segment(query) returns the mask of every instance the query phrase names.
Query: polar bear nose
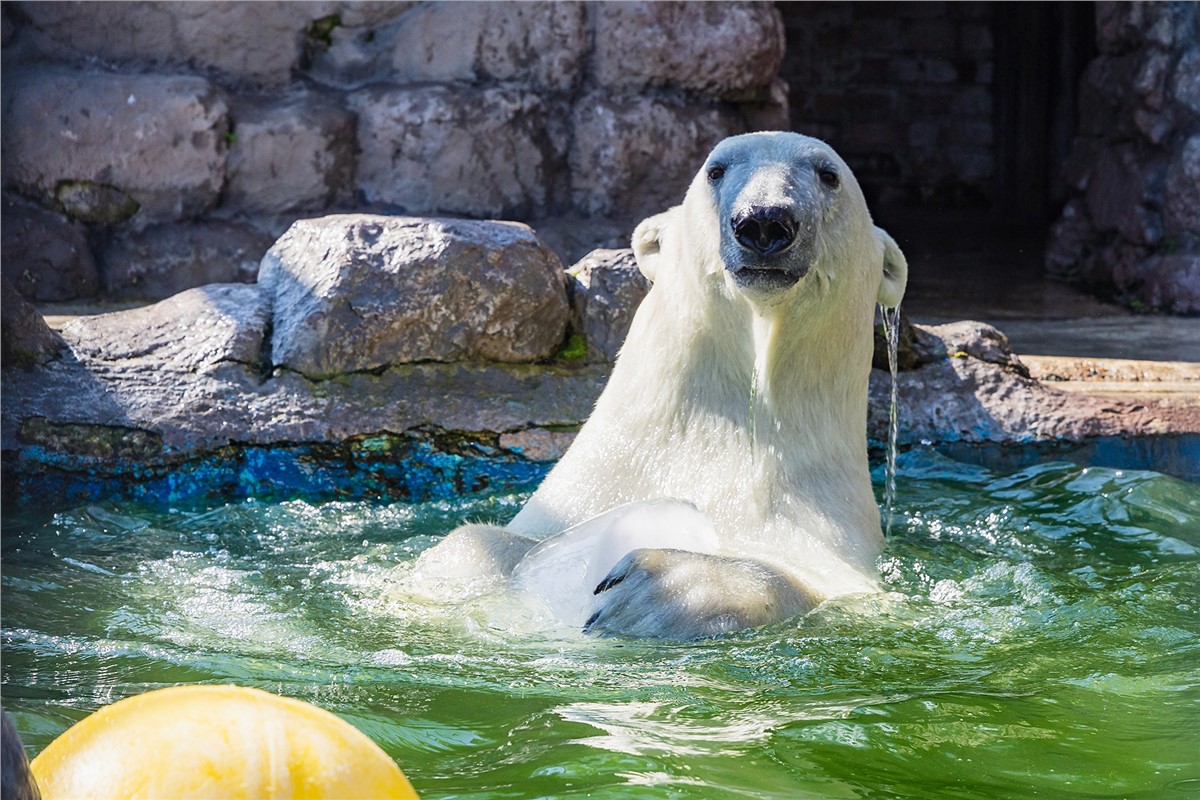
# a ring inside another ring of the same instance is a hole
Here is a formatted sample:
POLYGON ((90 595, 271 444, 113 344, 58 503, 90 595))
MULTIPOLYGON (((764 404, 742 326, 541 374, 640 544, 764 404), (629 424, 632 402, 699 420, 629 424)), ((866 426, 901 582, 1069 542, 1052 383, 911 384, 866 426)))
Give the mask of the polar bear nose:
POLYGON ((795 239, 798 226, 796 220, 788 210, 780 207, 755 207, 735 214, 730 221, 734 237, 741 246, 760 255, 771 255, 788 247, 795 239))

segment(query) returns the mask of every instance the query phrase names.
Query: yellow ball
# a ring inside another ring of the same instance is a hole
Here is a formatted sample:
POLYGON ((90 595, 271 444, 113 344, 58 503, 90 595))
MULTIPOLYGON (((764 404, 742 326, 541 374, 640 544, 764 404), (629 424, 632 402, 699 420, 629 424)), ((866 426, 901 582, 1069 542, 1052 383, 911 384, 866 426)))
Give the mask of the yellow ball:
POLYGON ((101 709, 71 727, 40 753, 31 766, 44 799, 127 798, 175 800, 194 798, 273 800, 330 800, 346 798, 391 798, 414 800, 418 797, 397 765, 365 735, 335 715, 303 702, 244 687, 197 685, 156 690, 120 701, 101 709))

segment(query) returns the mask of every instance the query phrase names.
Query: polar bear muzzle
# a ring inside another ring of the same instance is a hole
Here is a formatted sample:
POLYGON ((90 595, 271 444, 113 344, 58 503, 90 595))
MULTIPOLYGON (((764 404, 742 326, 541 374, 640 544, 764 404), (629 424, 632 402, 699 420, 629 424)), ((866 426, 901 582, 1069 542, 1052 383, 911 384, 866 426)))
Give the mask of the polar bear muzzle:
POLYGON ((729 247, 724 262, 739 288, 770 291, 790 288, 806 275, 811 263, 811 242, 799 236, 800 223, 792 207, 781 205, 754 206, 733 213, 728 222, 729 232, 735 247, 729 247))

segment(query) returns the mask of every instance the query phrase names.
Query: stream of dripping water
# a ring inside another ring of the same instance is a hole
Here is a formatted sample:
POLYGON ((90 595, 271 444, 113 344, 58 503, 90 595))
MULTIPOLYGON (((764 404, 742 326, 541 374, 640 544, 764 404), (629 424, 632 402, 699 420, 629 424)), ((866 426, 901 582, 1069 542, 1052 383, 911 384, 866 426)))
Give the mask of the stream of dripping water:
POLYGON ((900 308, 898 304, 893 308, 880 307, 887 343, 888 362, 890 374, 890 393, 888 443, 886 460, 885 519, 885 535, 890 537, 893 527, 896 492, 896 469, 898 432, 897 387, 899 332, 900 326, 900 308))

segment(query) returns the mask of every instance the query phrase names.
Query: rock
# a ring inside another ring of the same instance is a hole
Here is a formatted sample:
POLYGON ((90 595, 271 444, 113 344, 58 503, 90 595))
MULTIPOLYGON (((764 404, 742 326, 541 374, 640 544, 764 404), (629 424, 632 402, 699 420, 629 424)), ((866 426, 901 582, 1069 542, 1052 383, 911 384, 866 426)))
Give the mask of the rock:
POLYGON ((83 227, 54 212, 39 207, 6 193, 2 200, 3 218, 0 227, 0 264, 5 279, 10 282, 12 288, 28 298, 39 301, 59 301, 94 296, 99 289, 99 275, 83 227))
POLYGON ((1088 242, 1092 235, 1092 227, 1081 198, 1076 197, 1069 201, 1064 208, 1058 220, 1052 224, 1045 256, 1046 267, 1048 274, 1062 280, 1073 281, 1079 277, 1080 266, 1083 261, 1088 242))
POLYGON ((269 299, 259 286, 239 284, 214 284, 188 290, 156 304, 125 311, 76 318, 63 327, 62 336, 71 346, 76 357, 92 362, 122 363, 137 361, 141 369, 151 372, 189 373, 210 372, 223 363, 231 362, 257 368, 263 348, 263 339, 270 317, 269 299))
POLYGON ((1182 56, 1176 67, 1173 79, 1173 97, 1175 101, 1186 108, 1193 114, 1200 115, 1200 47, 1194 47, 1182 56))
POLYGON ((15 368, 25 368, 50 361, 66 346, 61 337, 49 328, 41 314, 26 300, 6 278, 0 278, 0 294, 2 298, 0 313, 0 363, 6 372, 15 368))
POLYGON ((233 126, 223 207, 249 214, 280 214, 299 211, 321 210, 340 200, 349 200, 353 190, 355 166, 355 117, 335 100, 315 92, 304 92, 278 103, 261 97, 233 99, 231 103, 233 126))
POLYGON ((592 94, 577 100, 573 115, 574 136, 569 156, 572 204, 581 212, 594 215, 625 215, 641 219, 679 203, 695 171, 695 167, 721 139, 745 131, 743 121, 726 106, 675 105, 647 96, 618 100, 592 94), (671 147, 662 146, 669 140, 671 147))
POLYGON ((371 30, 391 22, 397 17, 405 13, 418 3, 411 0, 340 0, 336 12, 341 22, 341 26, 337 30, 344 28, 359 28, 371 30))
POLYGON ((99 207, 121 206, 125 195, 140 205, 135 218, 142 223, 190 218, 216 205, 224 180, 228 112, 222 94, 206 80, 190 76, 122 75, 94 72, 78 73, 52 69, 40 69, 4 75, 3 182, 50 206, 61 199, 68 208, 76 207, 69 198, 59 198, 62 185, 82 184, 84 188, 108 187, 119 192, 99 207))
MULTIPOLYGON (((1110 437, 1152 438, 1148 433, 1185 432, 1196 428, 1196 415, 1138 402, 1060 392, 1008 366, 1001 334, 977 322, 960 322, 941 326, 915 326, 918 331, 941 340, 947 356, 898 375, 899 446, 907 447, 925 443, 943 447, 970 442, 975 459, 987 455, 979 445, 997 445, 1015 449, 1029 445, 1060 448, 1067 443, 1093 442, 1110 437), (989 356, 986 360, 976 357, 976 352, 989 356)), ((868 435, 873 447, 883 448, 887 441, 890 380, 886 371, 871 371, 868 435)))
POLYGON ((96 2, 65 3, 24 2, 17 4, 32 28, 47 40, 40 48, 50 56, 62 59, 64 47, 81 58, 97 58, 103 61, 196 67, 213 71, 227 80, 274 86, 289 82, 300 60, 305 32, 312 21, 333 14, 338 8, 334 2, 179 3, 175 2, 149 2, 113 4, 96 2))
MULTIPOLYGON (((927 342, 932 337, 935 342, 934 349, 926 344, 926 353, 932 352, 939 356, 944 355, 950 358, 962 358, 967 357, 998 366, 1009 372, 1028 378, 1029 371, 1012 350, 1005 335, 998 329, 985 323, 970 321, 964 321, 933 327, 913 326, 915 333, 927 342), (936 346, 936 339, 942 343, 936 346)), ((932 363, 937 358, 923 357, 923 363, 932 363)))
POLYGON ((422 361, 492 360, 506 362, 534 361, 552 357, 563 341, 569 314, 561 262, 523 225, 512 223, 345 215, 297 221, 263 258, 259 280, 275 303, 271 363, 314 378, 422 361))
POLYGON ((1125 145, 1106 149, 1099 152, 1086 194, 1087 208, 1091 219, 1101 231, 1116 231, 1134 244, 1147 245, 1157 244, 1162 234, 1162 223, 1159 215, 1148 203, 1150 188, 1156 181, 1156 172, 1160 172, 1151 165, 1143 164, 1132 146, 1125 145))
POLYGON ((541 428, 531 428, 525 430, 501 434, 498 441, 500 448, 519 454, 532 461, 539 462, 555 462, 566 452, 576 435, 575 431, 554 431, 541 428))
POLYGON ((626 2, 593 4, 595 47, 592 69, 596 83, 605 88, 635 91, 650 87, 671 87, 715 97, 770 85, 777 74, 786 48, 782 17, 771 3, 626 2))
POLYGON ((461 4, 420 4, 396 21, 390 51, 392 79, 407 83, 426 81, 449 82, 513 82, 548 91, 570 91, 581 81, 582 63, 587 50, 586 6, 579 3, 538 2, 480 2, 461 4), (444 46, 452 40, 454 47, 444 46))
POLYGON ((744 102, 741 106, 741 112, 746 121, 746 131, 784 131, 791 130, 789 95, 789 88, 786 81, 776 78, 770 85, 761 98, 744 102))
POLYGON ((1167 172, 1164 193, 1164 219, 1167 237, 1175 240, 1189 236, 1200 237, 1200 135, 1192 135, 1177 154, 1167 172))
POLYGON ((637 266, 631 249, 617 250, 595 250, 568 270, 573 282, 572 299, 577 318, 576 327, 586 338, 589 358, 599 361, 614 361, 624 341, 637 308, 651 286, 637 266))
POLYGON ((620 221, 598 217, 585 217, 577 213, 537 218, 526 221, 534 230, 539 239, 552 249, 564 263, 575 263, 595 249, 620 249, 628 246, 634 228, 639 220, 629 219, 620 221))
POLYGON ((124 192, 114 187, 89 181, 61 180, 55 185, 54 198, 58 205, 72 220, 104 226, 114 226, 134 216, 140 208, 140 204, 124 192))
POLYGON ((1200 314, 1200 254, 1179 253, 1153 256, 1137 264, 1136 273, 1125 280, 1125 288, 1135 294, 1147 307, 1164 310, 1179 314, 1200 314))
POLYGON ((273 242, 272 237, 241 224, 222 221, 206 221, 194 223, 153 225, 143 230, 116 237, 103 248, 100 255, 105 291, 113 296, 161 299, 191 288, 210 283, 253 282, 256 278, 260 261, 273 242))
POLYGON ((414 88, 385 86, 368 88, 350 96, 351 107, 358 115, 358 138, 361 149, 356 181, 368 202, 390 204, 410 213, 448 213, 472 216, 528 217, 546 208, 555 196, 567 137, 560 115, 553 113, 539 97, 510 87, 481 88, 438 86, 414 88))
MULTIPOLYGON (((896 368, 900 371, 909 371, 947 357, 946 346, 941 339, 929 333, 923 328, 913 325, 905 314, 901 313, 899 317, 899 332, 896 351, 896 368)), ((875 313, 872 364, 873 368, 886 371, 890 371, 888 332, 878 306, 875 313)))

